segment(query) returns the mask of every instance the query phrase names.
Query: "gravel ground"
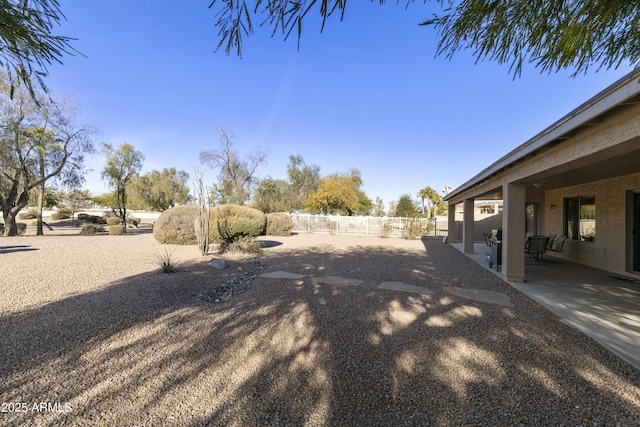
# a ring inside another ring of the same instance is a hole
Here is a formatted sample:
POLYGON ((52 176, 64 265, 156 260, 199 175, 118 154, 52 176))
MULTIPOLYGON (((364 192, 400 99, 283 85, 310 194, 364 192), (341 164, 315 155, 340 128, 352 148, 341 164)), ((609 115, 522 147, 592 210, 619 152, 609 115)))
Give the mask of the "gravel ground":
POLYGON ((265 238, 264 254, 257 260, 227 259, 228 269, 214 270, 194 247, 159 246, 148 231, 125 236, 81 236, 74 234, 37 237, 0 238, 0 404, 0 425, 149 426, 405 426, 640 426, 640 372, 471 261, 461 253, 433 238, 422 241, 304 234, 280 238, 265 238), (477 302, 445 293, 444 287, 476 288, 508 294, 513 307, 477 302), (233 280, 255 276, 248 288, 224 302, 207 301, 197 295, 210 295, 233 280), (397 281, 428 288, 434 294, 413 294, 376 288, 380 282, 397 281), (167 250, 180 264, 176 274, 161 274, 151 259, 167 250), (359 287, 313 283, 313 276, 340 276, 364 281, 359 287), (274 279, 259 276, 276 270, 308 275, 301 279, 274 279))

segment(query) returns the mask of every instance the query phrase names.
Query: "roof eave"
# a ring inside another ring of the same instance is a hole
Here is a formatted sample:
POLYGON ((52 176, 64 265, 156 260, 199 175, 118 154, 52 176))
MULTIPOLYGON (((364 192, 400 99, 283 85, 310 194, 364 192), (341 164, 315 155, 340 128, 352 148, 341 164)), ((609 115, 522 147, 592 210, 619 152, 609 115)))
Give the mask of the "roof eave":
POLYGON ((463 184, 455 189, 442 199, 446 201, 454 198, 471 187, 498 173, 502 170, 530 155, 534 152, 552 143, 563 136, 595 119, 615 107, 640 94, 640 70, 634 70, 605 89, 533 137, 504 156, 463 184))

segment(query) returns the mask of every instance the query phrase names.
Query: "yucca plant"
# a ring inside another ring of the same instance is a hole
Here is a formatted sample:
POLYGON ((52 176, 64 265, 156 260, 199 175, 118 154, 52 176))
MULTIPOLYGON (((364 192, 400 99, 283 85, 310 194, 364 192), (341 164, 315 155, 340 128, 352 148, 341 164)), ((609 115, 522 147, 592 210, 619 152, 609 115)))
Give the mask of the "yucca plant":
POLYGON ((156 250, 149 256, 149 261, 159 267, 162 273, 175 273, 178 271, 177 266, 177 261, 173 253, 168 247, 164 247, 162 251, 156 250))

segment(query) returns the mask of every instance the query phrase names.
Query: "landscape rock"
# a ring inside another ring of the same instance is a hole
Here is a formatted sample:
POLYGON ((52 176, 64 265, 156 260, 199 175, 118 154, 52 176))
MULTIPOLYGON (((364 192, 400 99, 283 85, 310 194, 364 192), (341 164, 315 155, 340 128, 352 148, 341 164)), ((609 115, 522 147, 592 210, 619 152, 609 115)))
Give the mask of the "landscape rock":
MULTIPOLYGON (((251 283, 259 273, 263 271, 265 266, 261 261, 256 261, 252 263, 253 269, 245 271, 239 275, 230 279, 230 280, 223 284, 218 285, 212 292, 203 292, 194 294, 195 297, 201 300, 209 302, 222 302, 230 300, 233 297, 245 291, 250 287, 251 283)), ((225 261, 213 259, 213 261, 225 261)))
POLYGON ((214 268, 219 270, 226 269, 228 265, 227 264, 224 260, 213 258, 209 264, 214 268))

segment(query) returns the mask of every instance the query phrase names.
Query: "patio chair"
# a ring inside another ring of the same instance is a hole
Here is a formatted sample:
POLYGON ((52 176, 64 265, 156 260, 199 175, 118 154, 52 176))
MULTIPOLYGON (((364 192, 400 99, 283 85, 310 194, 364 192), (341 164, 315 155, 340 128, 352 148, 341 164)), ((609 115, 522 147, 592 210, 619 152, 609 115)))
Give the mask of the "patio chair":
POLYGON ((560 236, 556 238, 551 246, 550 250, 556 252, 562 252, 563 247, 564 243, 567 239, 567 236, 560 236))
POLYGON ((549 239, 547 245, 546 250, 552 250, 552 247, 554 242, 556 238, 556 234, 550 234, 548 238, 549 239))
POLYGON ((529 238, 529 243, 526 252, 531 258, 535 258, 537 262, 543 261, 543 256, 546 250, 549 238, 546 236, 533 236, 529 238))

